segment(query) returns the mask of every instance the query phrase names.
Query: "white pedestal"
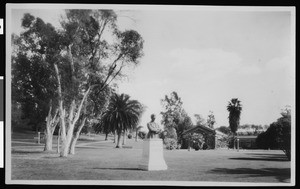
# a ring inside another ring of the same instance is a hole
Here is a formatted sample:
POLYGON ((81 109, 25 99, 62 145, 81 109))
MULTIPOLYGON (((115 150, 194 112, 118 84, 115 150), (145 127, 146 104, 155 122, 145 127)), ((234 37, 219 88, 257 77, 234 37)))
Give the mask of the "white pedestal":
POLYGON ((163 143, 162 139, 145 139, 143 142, 143 150, 142 159, 139 165, 139 168, 145 170, 149 171, 154 170, 166 170, 167 168, 167 166, 163 156, 163 143))

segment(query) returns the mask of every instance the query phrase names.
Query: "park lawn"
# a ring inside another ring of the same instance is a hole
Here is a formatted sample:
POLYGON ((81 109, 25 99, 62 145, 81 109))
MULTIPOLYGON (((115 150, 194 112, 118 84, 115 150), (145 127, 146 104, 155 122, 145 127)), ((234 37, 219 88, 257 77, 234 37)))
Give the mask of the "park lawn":
POLYGON ((42 148, 33 148, 31 149, 23 147, 14 148, 12 152, 11 163, 11 180, 95 180, 99 181, 108 180, 163 181, 183 181, 238 182, 261 183, 290 183, 290 163, 286 158, 282 151, 269 150, 240 150, 239 152, 231 150, 204 150, 199 151, 177 150, 170 151, 164 149, 164 156, 169 170, 161 171, 147 171, 139 170, 138 166, 142 153, 142 141, 135 142, 133 138, 126 142, 131 148, 116 149, 111 141, 92 143, 76 148, 76 154, 65 158, 61 158, 54 152, 46 153, 42 152, 42 148))

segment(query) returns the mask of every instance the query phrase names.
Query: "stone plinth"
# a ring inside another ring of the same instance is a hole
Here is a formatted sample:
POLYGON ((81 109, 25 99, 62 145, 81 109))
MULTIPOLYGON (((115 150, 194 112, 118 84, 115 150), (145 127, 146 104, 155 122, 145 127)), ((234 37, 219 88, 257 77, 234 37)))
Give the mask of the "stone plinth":
POLYGON ((145 170, 149 171, 156 170, 166 170, 167 168, 167 166, 163 156, 163 143, 162 139, 145 139, 143 142, 143 150, 142 159, 139 165, 139 168, 145 170))

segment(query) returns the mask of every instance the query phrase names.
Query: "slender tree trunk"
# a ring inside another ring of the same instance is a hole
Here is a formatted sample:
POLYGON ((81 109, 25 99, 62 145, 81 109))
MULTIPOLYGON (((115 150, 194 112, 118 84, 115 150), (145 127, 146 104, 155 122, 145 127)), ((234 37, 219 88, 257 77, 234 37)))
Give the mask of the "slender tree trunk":
POLYGON ((57 153, 60 153, 60 135, 61 129, 59 128, 57 139, 57 153))
POLYGON ((75 146, 78 138, 75 136, 73 136, 71 141, 69 150, 69 154, 74 155, 75 153, 75 146))
POLYGON ((114 142, 112 143, 116 143, 116 131, 114 131, 114 142))
POLYGON ((71 141, 69 153, 70 154, 74 155, 75 153, 75 147, 80 134, 82 129, 85 124, 86 118, 84 118, 81 124, 76 132, 73 136, 71 141))
POLYGON ((122 132, 118 132, 117 135, 117 144, 116 148, 121 148, 121 138, 122 132))
POLYGON ((105 133, 105 141, 108 140, 108 133, 105 133))
POLYGON ((136 130, 136 134, 135 141, 138 141, 138 130, 136 130))
POLYGON ((234 146, 234 151, 236 148, 236 133, 234 133, 234 138, 233 142, 234 146))
POLYGON ((68 127, 67 131, 65 135, 66 136, 61 139, 63 139, 62 142, 62 148, 60 154, 61 157, 67 157, 69 153, 70 149, 71 142, 73 135, 73 134, 75 123, 70 123, 68 120, 68 127))
POLYGON ((128 131, 124 130, 123 135, 123 141, 122 145, 125 145, 126 143, 126 138, 127 132, 128 131))
POLYGON ((57 118, 58 112, 58 108, 54 116, 53 118, 51 114, 52 109, 52 105, 50 101, 50 106, 48 114, 46 118, 46 128, 44 132, 45 142, 44 152, 45 151, 50 151, 52 150, 53 138, 53 134, 56 127, 59 121, 58 116, 57 118))

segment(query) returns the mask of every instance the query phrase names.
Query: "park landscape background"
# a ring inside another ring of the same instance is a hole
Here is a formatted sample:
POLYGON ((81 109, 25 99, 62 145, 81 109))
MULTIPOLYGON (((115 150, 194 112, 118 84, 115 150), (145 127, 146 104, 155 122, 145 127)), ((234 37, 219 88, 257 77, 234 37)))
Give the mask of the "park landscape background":
MULTIPOLYGON (((293 105, 293 78, 292 14, 289 10, 274 12, 220 11, 213 15, 210 11, 146 10, 66 10, 66 15, 60 18, 62 25, 58 27, 58 19, 50 25, 45 22, 49 17, 41 10, 12 9, 14 24, 10 23, 13 29, 11 41, 12 46, 11 71, 11 130, 11 180, 70 180, 78 178, 90 180, 149 180, 244 182, 255 183, 290 182, 291 116, 293 105), (165 131, 162 137, 166 148, 164 154, 169 167, 168 174, 141 173, 137 168, 142 141, 145 135, 145 123, 149 121, 151 112, 161 117, 157 120, 165 131), (193 133, 185 136, 183 133, 196 126, 203 126, 222 133, 220 141, 225 149, 213 150, 213 146, 204 147, 208 138, 205 134, 193 133), (258 135, 261 141, 256 150, 236 149, 236 135, 258 135), (149 14, 170 21, 166 29, 158 19, 152 27, 144 25, 150 19, 149 14), (35 144, 37 132, 42 132, 44 144, 35 144), (237 29, 240 38, 230 37, 237 29), (252 27, 253 33, 246 31, 242 27, 252 27), (209 35, 205 33, 208 28, 216 33, 209 35), (238 15, 243 17, 249 22, 240 22, 238 15), (180 19, 173 19, 174 13, 181 15, 180 19), (217 25, 222 21, 228 21, 228 25, 217 25), (185 29, 178 29, 179 22, 183 24, 185 29), (235 49, 238 43, 244 44, 240 49, 235 49), (171 41, 176 38, 180 48, 171 41), (199 24, 204 17, 212 20, 206 21, 199 24), (19 31, 20 18, 23 29, 19 31), (52 165, 62 168, 53 170, 52 165), (255 23, 260 17, 262 23, 255 23), (214 36, 207 39, 202 36, 214 36)), ((54 11, 56 17, 65 10, 59 9, 54 11)))

